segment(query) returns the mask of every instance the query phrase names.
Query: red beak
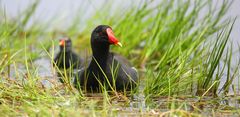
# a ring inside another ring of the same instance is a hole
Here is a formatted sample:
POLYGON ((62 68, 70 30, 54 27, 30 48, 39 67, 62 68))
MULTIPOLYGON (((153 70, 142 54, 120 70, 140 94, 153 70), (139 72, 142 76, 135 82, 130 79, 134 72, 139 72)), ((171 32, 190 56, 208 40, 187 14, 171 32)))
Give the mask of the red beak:
POLYGON ((65 40, 60 40, 59 44, 60 46, 64 46, 65 44, 65 40))
POLYGON ((120 46, 121 48, 122 46, 122 45, 114 35, 112 29, 111 28, 107 28, 106 30, 108 37, 110 43, 116 45, 120 46))

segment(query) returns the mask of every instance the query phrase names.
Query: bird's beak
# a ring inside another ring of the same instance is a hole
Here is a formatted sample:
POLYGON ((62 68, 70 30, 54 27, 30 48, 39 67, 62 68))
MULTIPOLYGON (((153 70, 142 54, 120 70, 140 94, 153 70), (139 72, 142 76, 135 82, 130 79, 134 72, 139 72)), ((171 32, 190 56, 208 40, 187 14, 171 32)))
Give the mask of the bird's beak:
POLYGON ((116 37, 115 37, 113 32, 111 28, 107 28, 106 30, 108 37, 110 43, 118 46, 122 47, 122 45, 116 37))
POLYGON ((60 46, 64 46, 65 44, 65 40, 60 40, 59 43, 60 46))
POLYGON ((122 47, 122 44, 120 42, 116 42, 118 43, 114 44, 120 47, 122 47))

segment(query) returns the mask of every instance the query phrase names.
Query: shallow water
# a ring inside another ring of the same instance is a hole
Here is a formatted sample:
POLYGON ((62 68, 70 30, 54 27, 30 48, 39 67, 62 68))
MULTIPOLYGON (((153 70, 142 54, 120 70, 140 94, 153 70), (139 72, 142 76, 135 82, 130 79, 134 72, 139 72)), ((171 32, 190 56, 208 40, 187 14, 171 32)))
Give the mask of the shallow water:
MULTIPOLYGON (((191 113, 200 114, 203 116, 217 115, 224 116, 238 116, 239 114, 240 103, 239 100, 240 96, 230 97, 215 98, 209 97, 205 97, 201 99, 198 97, 189 97, 185 96, 171 97, 164 96, 152 98, 149 102, 144 99, 145 98, 139 99, 140 95, 132 98, 128 97, 130 99, 130 103, 122 98, 114 98, 110 99, 111 104, 112 106, 111 108, 119 112, 119 115, 129 116, 134 115, 132 116, 147 115, 160 115, 167 112, 171 112, 168 110, 183 111, 189 112, 191 113)), ((87 98, 95 100, 99 100, 98 105, 99 103, 99 109, 104 108, 102 103, 103 97, 101 94, 91 94, 93 95, 88 95, 87 98)))

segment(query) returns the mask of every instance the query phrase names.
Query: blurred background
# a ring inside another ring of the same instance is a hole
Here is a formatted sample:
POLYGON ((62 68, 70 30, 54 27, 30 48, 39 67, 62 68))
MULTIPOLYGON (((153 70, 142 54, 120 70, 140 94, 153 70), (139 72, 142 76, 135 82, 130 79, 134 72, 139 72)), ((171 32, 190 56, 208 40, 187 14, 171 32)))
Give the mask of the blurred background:
MULTIPOLYGON (((100 11, 100 7, 108 2, 112 2, 115 4, 111 4, 112 9, 116 8, 120 8, 117 6, 121 6, 126 8, 130 6, 135 4, 136 5, 141 2, 144 2, 141 0, 136 0, 132 1, 128 0, 115 0, 114 2, 109 0, 86 0, 88 1, 80 0, 50 0, 52 1, 46 0, 40 0, 36 11, 30 21, 35 21, 48 22, 52 19, 56 20, 58 21, 54 24, 48 25, 53 27, 54 28, 58 28, 60 29, 68 27, 71 22, 76 16, 76 14, 80 13, 83 14, 80 19, 80 20, 84 22, 82 24, 94 13, 97 11, 100 11), (85 7, 85 11, 79 11, 84 7, 85 7)), ((30 5, 34 1, 30 0, 26 0, 22 1, 18 0, 1 0, 0 4, 5 10, 6 14, 8 14, 8 16, 15 17, 19 14, 30 5)), ((232 18, 240 16, 240 0, 234 0, 233 3, 230 8, 225 17, 232 17, 232 18)), ((240 19, 238 18, 235 23, 231 36, 235 44, 240 42, 240 19)), ((220 4, 224 1, 222 0, 212 0, 214 1, 216 5, 220 4)), ((157 0, 154 2, 158 2, 162 0, 157 0)))

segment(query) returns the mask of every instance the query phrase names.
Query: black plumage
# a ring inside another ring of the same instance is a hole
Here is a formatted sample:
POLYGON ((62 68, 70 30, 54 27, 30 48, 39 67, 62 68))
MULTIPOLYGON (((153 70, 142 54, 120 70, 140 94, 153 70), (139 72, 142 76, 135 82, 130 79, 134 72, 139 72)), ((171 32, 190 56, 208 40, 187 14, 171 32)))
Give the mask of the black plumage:
MULTIPOLYGON (((59 78, 60 77, 63 77, 64 72, 63 72, 65 68, 65 71, 66 69, 68 76, 71 70, 72 73, 74 69, 79 69, 81 68, 83 63, 83 59, 72 50, 72 42, 70 38, 67 37, 65 38, 60 39, 59 44, 60 50, 58 54, 57 52, 56 58, 55 56, 53 66, 56 67, 57 65, 58 69, 56 69, 58 73, 59 78)), ((63 84, 64 80, 61 78, 60 79, 60 80, 63 84)))
POLYGON ((121 43, 117 40, 113 34, 111 27, 104 25, 100 25, 93 30, 91 37, 92 59, 88 66, 79 70, 78 75, 75 77, 74 84, 76 88, 83 88, 84 90, 91 91, 100 91, 101 87, 102 86, 106 86, 108 91, 109 90, 118 90, 116 91, 125 90, 130 90, 136 87, 138 80, 138 74, 135 68, 133 68, 125 58, 117 54, 110 52, 110 45, 117 45, 121 46, 121 43))

